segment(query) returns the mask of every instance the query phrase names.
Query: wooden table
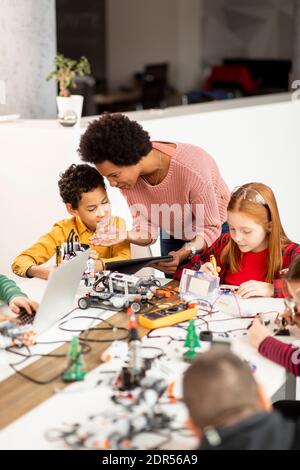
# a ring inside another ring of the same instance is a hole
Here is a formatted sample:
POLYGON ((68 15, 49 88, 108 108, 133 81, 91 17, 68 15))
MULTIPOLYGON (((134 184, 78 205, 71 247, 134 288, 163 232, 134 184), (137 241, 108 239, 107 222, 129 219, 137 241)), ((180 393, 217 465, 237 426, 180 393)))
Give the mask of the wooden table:
MULTIPOLYGON (((59 387, 61 389, 69 385, 69 382, 64 382, 62 378, 58 378, 49 384, 43 385, 35 384, 16 373, 0 383, 0 429, 6 426, 55 394, 55 388, 59 387)), ((67 361, 66 356, 61 358, 43 357, 21 371, 30 377, 45 381, 54 377, 65 370, 67 361)), ((99 354, 105 350, 112 342, 92 343, 90 352, 84 356, 87 371, 90 371, 99 365, 99 354)), ((108 320, 116 326, 127 328, 128 319, 126 313, 117 313, 108 320)), ((112 331, 90 331, 88 337, 90 339, 98 339, 112 338, 112 331)), ((65 344, 55 350, 50 354, 62 354, 67 355, 69 344, 65 344)), ((138 329, 140 336, 145 335, 148 330, 140 326, 138 329)))
MULTIPOLYGON (((59 388, 62 389, 69 385, 69 382, 64 382, 61 376, 50 383, 41 385, 36 384, 16 373, 1 382, 0 383, 0 430, 6 426, 55 394, 55 389, 59 388)), ((43 357, 32 364, 22 369, 22 373, 41 381, 46 381, 64 372, 67 363, 67 359, 66 355, 70 345, 67 342, 50 353, 64 355, 61 358, 43 357)), ((96 342, 87 343, 91 345, 91 351, 84 355, 87 372, 91 371, 99 365, 99 354, 109 347, 112 341, 98 343, 96 342)), ((120 312, 109 318, 109 322, 118 327, 128 328, 128 317, 126 312, 120 312)), ((91 330, 88 334, 89 339, 103 340, 112 338, 112 330, 96 331, 91 330)), ((138 332, 141 337, 145 335, 149 330, 139 325, 138 332)), ((181 300, 177 297, 172 297, 167 299, 167 301, 176 304, 181 300)), ((174 287, 179 283, 175 281, 171 281, 167 286, 174 287)), ((162 303, 163 300, 155 299, 153 303, 162 303)))
MULTIPOLYGON (((66 355, 70 344, 64 344, 50 353, 52 354, 63 354, 62 358, 44 357, 22 369, 22 372, 30 377, 45 381, 52 377, 59 376, 56 380, 46 385, 38 385, 22 377, 16 373, 0 382, 0 429, 4 428, 36 407, 53 396, 57 390, 65 388, 69 383, 64 382, 60 374, 64 373, 67 363, 66 355)), ((285 370, 277 365, 259 355, 246 341, 242 343, 238 342, 235 352, 241 357, 258 364, 257 373, 260 377, 262 383, 267 380, 272 380, 276 378, 274 385, 274 393, 285 381, 285 370)), ((112 330, 98 331, 91 330, 88 334, 89 339, 103 340, 108 337, 109 342, 94 343, 90 343, 91 351, 84 355, 86 366, 88 372, 94 370, 99 364, 99 354, 102 352, 111 344, 112 334, 112 330)), ((118 327, 128 328, 128 318, 126 313, 121 312, 115 314, 109 318, 109 322, 118 327)), ((145 335, 149 330, 139 326, 138 331, 141 337, 145 335)), ((163 302, 169 301, 175 304, 180 301, 176 296, 169 299, 164 299, 163 302)), ((268 396, 273 396, 273 384, 272 389, 268 396)), ((124 335, 116 334, 116 339, 123 336, 124 335)))

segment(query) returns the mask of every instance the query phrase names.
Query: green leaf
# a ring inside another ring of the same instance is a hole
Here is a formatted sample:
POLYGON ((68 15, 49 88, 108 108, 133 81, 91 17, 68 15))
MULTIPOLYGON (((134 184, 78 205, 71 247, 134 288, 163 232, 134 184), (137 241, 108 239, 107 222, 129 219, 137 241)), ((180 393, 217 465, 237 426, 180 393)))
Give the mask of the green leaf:
POLYGON ((47 82, 48 81, 54 78, 58 81, 61 93, 61 89, 62 83, 67 89, 75 86, 76 76, 81 76, 86 75, 91 73, 91 69, 90 64, 87 58, 83 56, 78 60, 71 59, 66 57, 63 54, 59 53, 54 57, 54 64, 56 67, 46 78, 47 82))

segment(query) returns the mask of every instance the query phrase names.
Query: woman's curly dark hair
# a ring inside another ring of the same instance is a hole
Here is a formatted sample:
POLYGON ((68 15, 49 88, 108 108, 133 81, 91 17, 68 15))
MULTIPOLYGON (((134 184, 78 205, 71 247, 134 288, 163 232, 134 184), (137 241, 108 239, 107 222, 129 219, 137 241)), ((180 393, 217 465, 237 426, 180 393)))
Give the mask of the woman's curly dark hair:
POLYGON ((95 164, 101 163, 107 160, 118 166, 128 166, 136 164, 151 151, 152 147, 149 134, 136 121, 132 121, 127 117, 119 113, 114 114, 104 113, 100 118, 90 123, 85 133, 82 135, 79 148, 79 152, 83 161, 95 164))
POLYGON ((77 209, 83 193, 91 191, 101 186, 105 191, 106 189, 104 179, 100 173, 94 168, 86 164, 80 164, 78 165, 72 164, 66 171, 60 174, 60 179, 58 183, 60 195, 64 203, 70 203, 73 209, 77 209))

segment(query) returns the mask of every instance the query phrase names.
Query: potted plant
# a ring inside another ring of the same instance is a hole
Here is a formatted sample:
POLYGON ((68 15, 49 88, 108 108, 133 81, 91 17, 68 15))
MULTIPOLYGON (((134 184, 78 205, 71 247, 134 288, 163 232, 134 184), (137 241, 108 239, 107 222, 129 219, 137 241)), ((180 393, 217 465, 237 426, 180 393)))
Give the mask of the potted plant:
POLYGON ((59 92, 59 96, 57 96, 58 115, 59 119, 64 119, 68 113, 73 113, 73 118, 76 112, 75 121, 79 122, 82 112, 83 100, 83 96, 79 95, 71 94, 71 89, 76 89, 76 77, 86 75, 91 73, 91 70, 89 62, 86 57, 82 56, 79 60, 74 60, 66 57, 62 54, 58 53, 55 57, 54 61, 55 69, 48 75, 47 80, 48 81, 54 78, 58 82, 59 92))

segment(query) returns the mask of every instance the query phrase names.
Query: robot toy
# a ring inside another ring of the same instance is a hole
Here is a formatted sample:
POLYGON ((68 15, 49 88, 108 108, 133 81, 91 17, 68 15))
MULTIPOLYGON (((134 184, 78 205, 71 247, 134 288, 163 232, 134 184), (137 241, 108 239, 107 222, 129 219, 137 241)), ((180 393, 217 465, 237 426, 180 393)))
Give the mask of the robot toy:
POLYGON ((142 303, 150 302, 157 290, 161 285, 160 281, 151 276, 142 278, 132 275, 128 275, 117 272, 106 272, 98 275, 96 280, 87 294, 78 300, 78 304, 79 308, 84 309, 91 307, 95 307, 117 311, 120 311, 130 306, 136 314, 142 307, 142 303))

